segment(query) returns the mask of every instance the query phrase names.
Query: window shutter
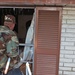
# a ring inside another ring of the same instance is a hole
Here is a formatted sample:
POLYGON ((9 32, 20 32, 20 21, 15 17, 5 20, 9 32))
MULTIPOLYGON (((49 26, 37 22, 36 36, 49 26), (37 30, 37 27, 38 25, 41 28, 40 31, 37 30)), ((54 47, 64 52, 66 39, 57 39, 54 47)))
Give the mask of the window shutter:
POLYGON ((59 8, 46 8, 42 7, 44 8, 36 8, 36 25, 35 34, 34 49, 34 75, 58 75, 59 62, 60 46, 60 40, 61 24, 61 9, 59 8))

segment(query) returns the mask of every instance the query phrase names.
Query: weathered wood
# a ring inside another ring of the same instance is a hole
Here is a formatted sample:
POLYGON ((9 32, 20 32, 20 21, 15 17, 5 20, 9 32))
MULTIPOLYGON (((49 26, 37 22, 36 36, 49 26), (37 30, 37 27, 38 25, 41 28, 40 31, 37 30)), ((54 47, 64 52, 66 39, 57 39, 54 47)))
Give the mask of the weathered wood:
POLYGON ((61 0, 62 4, 75 4, 75 0, 62 0, 62 2, 61 0))
POLYGON ((63 5, 66 4, 64 5, 71 4, 75 4, 75 0, 0 0, 0 5, 15 5, 13 4, 18 5, 63 5))

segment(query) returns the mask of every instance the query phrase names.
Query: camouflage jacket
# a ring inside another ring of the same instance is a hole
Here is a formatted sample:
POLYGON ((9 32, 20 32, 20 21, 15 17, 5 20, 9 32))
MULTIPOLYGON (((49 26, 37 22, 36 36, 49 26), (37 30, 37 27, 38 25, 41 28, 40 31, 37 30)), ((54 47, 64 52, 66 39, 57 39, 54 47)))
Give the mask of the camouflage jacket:
POLYGON ((18 59, 18 48, 19 44, 18 39, 16 35, 13 31, 8 28, 4 26, 0 26, 0 69, 4 68, 4 67, 6 64, 7 58, 10 57, 11 59, 10 68, 14 66, 18 61, 19 57, 18 59))

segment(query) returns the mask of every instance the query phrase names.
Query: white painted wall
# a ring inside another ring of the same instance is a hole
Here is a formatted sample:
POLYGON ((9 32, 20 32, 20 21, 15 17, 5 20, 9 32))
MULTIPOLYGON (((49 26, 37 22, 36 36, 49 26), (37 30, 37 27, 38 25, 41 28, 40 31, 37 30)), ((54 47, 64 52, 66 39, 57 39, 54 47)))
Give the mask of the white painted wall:
POLYGON ((61 44, 60 57, 60 63, 59 68, 60 72, 59 70, 59 75, 75 75, 75 8, 69 7, 65 7, 64 9, 63 7, 62 20, 62 27, 61 40, 61 44))

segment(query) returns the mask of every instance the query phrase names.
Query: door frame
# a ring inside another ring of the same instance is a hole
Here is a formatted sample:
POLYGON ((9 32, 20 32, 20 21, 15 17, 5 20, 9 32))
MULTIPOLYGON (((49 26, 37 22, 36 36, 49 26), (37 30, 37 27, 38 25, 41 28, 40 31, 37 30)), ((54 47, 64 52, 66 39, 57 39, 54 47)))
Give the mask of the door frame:
MULTIPOLYGON (((61 31, 62 19, 62 7, 36 7, 35 10, 35 14, 36 12, 35 17, 35 25, 36 23, 35 28, 34 34, 38 34, 37 33, 36 29, 37 31, 38 27, 37 25, 38 23, 38 13, 36 13, 40 10, 44 10, 57 11, 58 10, 60 12, 59 17, 60 20, 59 25, 59 33, 57 34, 61 35, 61 31), (37 17, 37 21, 36 19, 37 17)), ((34 53, 37 52, 35 50, 37 47, 37 40, 36 42, 34 38, 34 45, 35 49, 34 47, 34 53)), ((61 37, 60 35, 59 40, 58 42, 60 43, 58 45, 59 47, 60 50, 60 45, 61 37)), ((33 62, 33 71, 34 71, 35 64, 33 62)), ((35 58, 34 57, 34 60, 32 60, 36 63, 35 59, 37 59, 35 58)), ((59 64, 59 62, 58 62, 56 66, 60 65, 59 64)), ((34 35, 35 38, 37 38, 37 35, 36 36, 34 35)), ((34 54, 34 56, 35 57, 37 56, 34 54)), ((35 75, 35 73, 33 72, 34 74, 32 75, 35 75)), ((57 71, 57 74, 56 75, 59 73, 57 71)), ((60 51, 59 52, 60 54, 60 51)), ((59 58, 59 57, 58 56, 58 58, 59 58)), ((58 59, 58 61, 59 61, 59 60, 58 59)))

